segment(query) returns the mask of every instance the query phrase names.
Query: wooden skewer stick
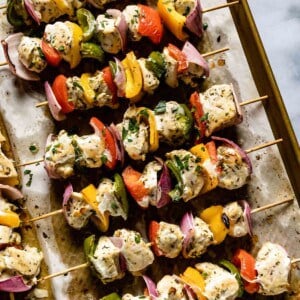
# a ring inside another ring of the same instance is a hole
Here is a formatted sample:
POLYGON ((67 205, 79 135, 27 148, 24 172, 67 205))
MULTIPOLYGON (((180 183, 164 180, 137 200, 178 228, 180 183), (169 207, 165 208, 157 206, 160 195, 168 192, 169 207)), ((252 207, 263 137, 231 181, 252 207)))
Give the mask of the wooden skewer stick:
POLYGON ((243 106, 253 103, 266 100, 267 98, 268 100, 268 95, 264 95, 266 96, 263 96, 256 98, 244 101, 238 104, 241 106, 243 106))
POLYGON ((44 161, 44 159, 40 159, 36 160, 23 163, 17 164, 16 167, 20 167, 34 164, 40 163, 44 161))
POLYGON ((7 5, 2 5, 1 4, 0 9, 6 9, 7 7, 7 5))
POLYGON ((3 66, 8 65, 8 63, 6 62, 2 62, 1 64, 0 62, 0 67, 3 66))
POLYGON ((222 48, 209 52, 202 54, 202 57, 205 58, 209 56, 210 56, 220 53, 227 51, 231 48, 228 47, 223 47, 225 48, 222 48))
POLYGON ((266 205, 263 206, 259 208, 253 209, 251 210, 251 214, 254 214, 261 211, 266 210, 270 208, 275 207, 279 205, 283 205, 282 204, 294 201, 294 199, 292 198, 290 199, 286 199, 279 201, 266 205))
POLYGON ((49 213, 38 216, 28 220, 24 220, 23 223, 28 223, 33 222, 47 218, 55 215, 63 213, 63 209, 58 209, 60 210, 56 210, 49 213))
POLYGON ((48 101, 42 101, 44 102, 40 102, 35 105, 35 107, 38 107, 36 108, 48 105, 48 101))
POLYGON ((45 276, 37 280, 39 282, 43 281, 59 276, 64 275, 70 272, 84 268, 85 268, 89 266, 89 263, 83 263, 85 264, 78 265, 74 267, 72 267, 68 269, 55 273, 45 276))
POLYGON ((278 139, 274 141, 268 142, 264 144, 259 145, 255 147, 245 150, 245 151, 247 154, 261 149, 268 147, 272 145, 277 144, 283 141, 283 139, 281 138, 279 139, 278 139))
POLYGON ((300 262, 300 258, 295 258, 297 259, 292 259, 291 262, 291 264, 299 263, 300 262))
POLYGON ((217 10, 222 8, 229 7, 234 5, 239 4, 240 1, 235 1, 228 3, 212 7, 205 9, 202 10, 202 13, 206 13, 212 11, 217 10))

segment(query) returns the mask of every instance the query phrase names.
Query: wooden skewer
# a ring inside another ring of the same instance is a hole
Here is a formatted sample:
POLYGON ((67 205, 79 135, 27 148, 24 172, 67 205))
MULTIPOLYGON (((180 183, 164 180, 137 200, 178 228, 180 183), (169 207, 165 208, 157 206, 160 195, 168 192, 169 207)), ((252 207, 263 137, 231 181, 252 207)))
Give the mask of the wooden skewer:
POLYGON ((205 9, 202 10, 202 13, 206 13, 212 11, 217 10, 222 8, 229 7, 234 5, 239 4, 240 1, 235 1, 228 3, 212 7, 205 9))
MULTIPOLYGON (((246 150, 245 151, 247 154, 264 148, 271 146, 275 144, 277 144, 283 141, 283 139, 281 138, 276 140, 262 144, 246 150)), ((45 160, 43 159, 40 159, 36 160, 23 163, 17 164, 16 167, 21 167, 34 164, 43 162, 45 160)))
POLYGON ((261 149, 268 147, 272 145, 277 144, 283 141, 283 139, 281 138, 279 139, 278 139, 274 141, 265 143, 249 149, 245 150, 245 151, 247 154, 261 149))
POLYGON ((45 281, 46 280, 59 276, 64 275, 70 272, 84 268, 88 267, 89 265, 89 263, 83 263, 83 264, 75 266, 76 267, 72 267, 68 269, 58 272, 45 276, 37 280, 37 282, 45 281))
POLYGON ((44 219, 55 215, 63 213, 63 209, 58 209, 60 210, 56 210, 49 213, 38 216, 28 220, 24 220, 23 223, 28 223, 44 219))
POLYGON ((241 106, 243 106, 253 103, 266 100, 267 98, 268 100, 268 96, 267 95, 263 96, 256 98, 244 101, 238 104, 241 106))
POLYGON ((300 258, 295 258, 297 259, 292 259, 291 262, 291 264, 299 263, 300 262, 300 258))
POLYGON ((2 5, 1 4, 0 9, 6 9, 7 7, 7 5, 2 5))
POLYGON ((35 105, 35 107, 38 107, 36 108, 48 105, 48 101, 42 101, 44 102, 40 102, 35 105))
POLYGON ((225 48, 222 48, 209 52, 202 54, 202 57, 205 58, 209 56, 210 56, 220 53, 227 51, 231 48, 228 47, 223 47, 225 48))
POLYGON ((251 210, 251 214, 255 214, 256 213, 270 208, 275 207, 279 205, 283 205, 282 204, 294 201, 294 200, 292 197, 291 199, 287 199, 279 201, 266 205, 263 206, 259 208, 253 209, 251 210))
POLYGON ((8 63, 6 62, 2 62, 1 64, 0 62, 0 67, 3 66, 8 65, 8 63))

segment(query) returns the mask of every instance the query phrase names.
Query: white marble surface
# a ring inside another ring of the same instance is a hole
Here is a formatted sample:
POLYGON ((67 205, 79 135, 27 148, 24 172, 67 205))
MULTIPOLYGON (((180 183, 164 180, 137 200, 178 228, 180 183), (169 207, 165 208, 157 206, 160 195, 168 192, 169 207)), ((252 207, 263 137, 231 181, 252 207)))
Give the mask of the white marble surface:
POLYGON ((261 1, 253 0, 248 0, 249 4, 251 8, 259 31, 277 81, 295 132, 299 142, 300 140, 300 33, 300 0, 265 0, 261 1))

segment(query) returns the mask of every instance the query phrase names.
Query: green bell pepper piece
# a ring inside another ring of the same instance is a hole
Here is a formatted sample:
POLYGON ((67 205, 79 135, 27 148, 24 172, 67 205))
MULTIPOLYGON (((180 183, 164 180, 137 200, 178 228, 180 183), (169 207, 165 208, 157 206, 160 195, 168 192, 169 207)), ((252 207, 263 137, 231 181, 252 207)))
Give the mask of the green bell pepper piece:
POLYGON ((95 18, 92 13, 88 10, 84 8, 81 8, 77 10, 76 14, 78 22, 83 32, 83 42, 87 42, 88 41, 93 37, 94 33, 96 27, 95 18))
POLYGON ((127 217, 128 215, 129 206, 128 204, 127 195, 124 183, 122 177, 117 173, 115 174, 114 175, 114 188, 115 194, 117 198, 120 202, 122 206, 123 210, 126 214, 127 217))
POLYGON ((94 254, 96 247, 95 238, 96 240, 95 235, 92 235, 88 237, 84 240, 84 252, 86 257, 89 262, 90 260, 90 256, 91 258, 94 254))
POLYGON ((110 294, 105 296, 99 299, 100 300, 121 300, 120 296, 116 293, 112 293, 110 294))
POLYGON ((177 182, 177 183, 174 188, 174 189, 169 192, 169 196, 171 197, 173 201, 179 201, 181 198, 183 191, 183 183, 179 168, 176 165, 172 160, 167 160, 166 163, 166 165, 169 169, 175 178, 177 182))
POLYGON ((147 60, 146 61, 146 66, 148 69, 149 70, 153 72, 156 77, 160 79, 165 73, 166 71, 166 63, 163 56, 160 52, 156 51, 152 51, 154 52, 151 52, 147 60))
POLYGON ((183 109, 185 114, 184 119, 185 124, 184 131, 185 139, 189 139, 191 131, 193 127, 193 117, 191 112, 189 108, 184 104, 180 104, 180 105, 183 109))
POLYGON ((238 269, 230 262, 227 260, 224 259, 220 260, 219 263, 217 263, 226 269, 232 274, 235 276, 239 284, 239 286, 238 297, 242 297, 242 296, 244 292, 244 287, 243 282, 238 269))
POLYGON ((27 25, 30 25, 26 23, 32 23, 28 20, 30 20, 30 18, 25 8, 24 1, 22 0, 9 0, 7 4, 7 19, 10 24, 15 27, 19 27, 27 25))
POLYGON ((81 42, 81 47, 80 52, 82 57, 85 58, 92 58, 97 60, 101 63, 104 63, 105 59, 104 51, 102 50, 101 46, 94 43, 86 42, 82 43, 81 42))

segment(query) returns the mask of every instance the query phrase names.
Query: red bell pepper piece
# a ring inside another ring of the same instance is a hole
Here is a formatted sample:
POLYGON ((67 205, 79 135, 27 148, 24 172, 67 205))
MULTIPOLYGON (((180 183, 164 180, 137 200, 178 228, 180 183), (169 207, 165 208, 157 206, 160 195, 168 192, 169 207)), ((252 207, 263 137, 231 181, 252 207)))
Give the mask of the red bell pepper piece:
POLYGON ((62 109, 63 114, 64 113, 68 113, 72 112, 75 108, 74 104, 73 103, 68 101, 68 94, 67 87, 66 83, 67 79, 64 75, 58 75, 55 79, 52 85, 52 89, 54 94, 62 109))
POLYGON ((182 73, 188 69, 188 64, 186 56, 182 51, 172 44, 168 44, 168 46, 167 48, 169 51, 170 56, 177 60, 178 64, 177 72, 180 73, 182 73))
POLYGON ((155 221, 151 221, 149 225, 149 239, 152 245, 152 248, 156 256, 162 256, 163 254, 163 252, 159 249, 157 244, 156 241, 158 235, 159 227, 160 229, 160 225, 159 223, 155 221))
POLYGON ((104 67, 106 68, 102 69, 103 77, 104 80, 108 87, 108 88, 112 94, 112 100, 113 104, 116 104, 117 100, 117 87, 115 83, 114 82, 110 67, 104 67))
POLYGON ((154 44, 158 44, 161 42, 163 35, 163 27, 161 19, 158 12, 154 9, 148 6, 138 4, 139 12, 139 22, 138 33, 142 35, 143 36, 148 37, 154 44))
POLYGON ((41 49, 43 53, 48 64, 52 66, 57 67, 60 63, 62 59, 62 57, 58 51, 46 42, 43 40, 42 39, 41 45, 41 49))

